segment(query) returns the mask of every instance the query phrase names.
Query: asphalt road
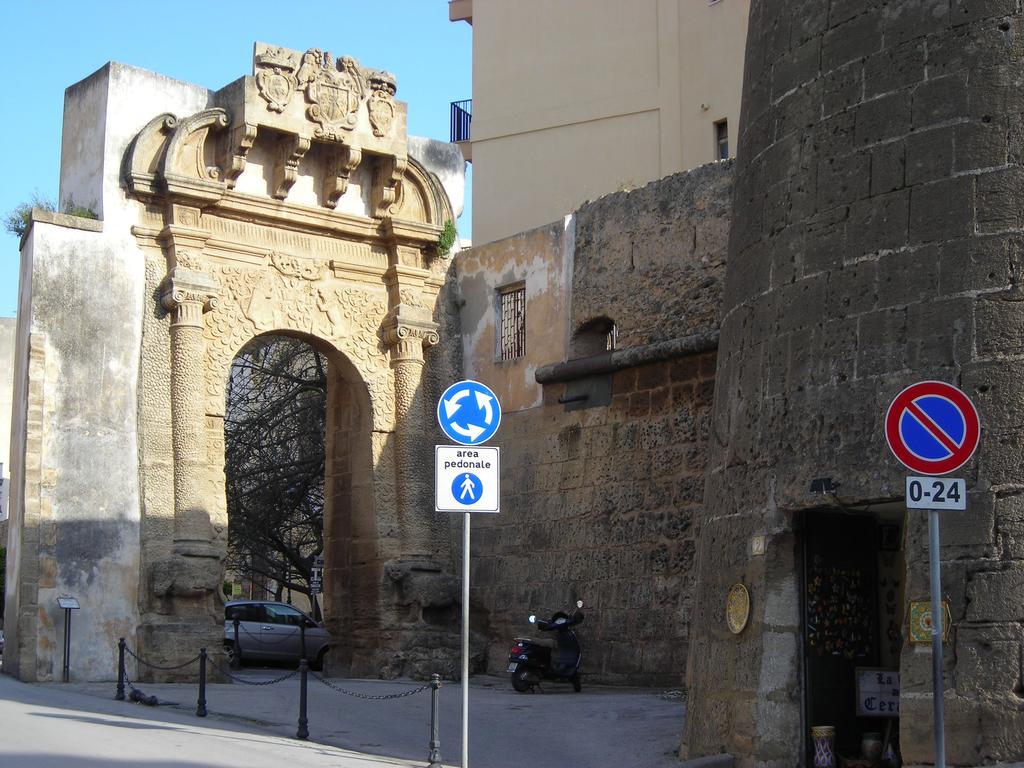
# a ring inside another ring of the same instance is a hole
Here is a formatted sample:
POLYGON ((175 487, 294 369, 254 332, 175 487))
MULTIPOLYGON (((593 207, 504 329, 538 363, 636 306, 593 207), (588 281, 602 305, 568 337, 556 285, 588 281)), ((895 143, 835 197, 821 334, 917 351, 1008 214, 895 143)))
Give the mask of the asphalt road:
POLYGON ((290 765, 359 768, 414 765, 406 761, 367 756, 320 744, 293 740, 261 732, 258 728, 221 719, 201 720, 182 711, 162 707, 153 709, 108 700, 51 685, 37 686, 24 684, 0 674, 0 767, 9 768, 132 768, 279 768, 290 765))
MULTIPOLYGON (((294 677, 274 685, 217 684, 208 687, 209 718, 195 718, 196 689, 195 685, 138 685, 167 704, 153 708, 113 700, 114 684, 27 685, 0 674, 0 766, 15 768, 93 768, 144 765, 148 768, 184 768, 198 766, 257 768, 286 765, 356 767, 426 765, 429 735, 430 692, 386 701, 372 701, 344 695, 314 679, 309 682, 309 742, 295 741, 299 683, 294 677)), ((475 768, 622 768, 674 768, 685 704, 660 690, 585 687, 576 695, 568 685, 551 685, 542 693, 516 694, 504 678, 473 678, 470 694, 470 767, 475 768)), ((444 766, 458 766, 461 754, 460 686, 447 684, 441 691, 441 750, 444 766)), ((334 685, 357 693, 375 695, 408 691, 415 685, 407 681, 331 680, 334 685)), ((289 671, 252 669, 241 673, 248 682, 265 682, 289 671)))

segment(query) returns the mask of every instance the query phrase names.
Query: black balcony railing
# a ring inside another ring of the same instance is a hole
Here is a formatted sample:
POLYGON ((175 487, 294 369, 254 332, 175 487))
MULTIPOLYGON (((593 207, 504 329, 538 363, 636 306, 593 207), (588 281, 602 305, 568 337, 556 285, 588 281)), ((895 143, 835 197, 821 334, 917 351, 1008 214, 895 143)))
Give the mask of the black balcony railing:
POLYGON ((472 119, 472 99, 451 103, 451 142, 470 141, 470 130, 472 119))

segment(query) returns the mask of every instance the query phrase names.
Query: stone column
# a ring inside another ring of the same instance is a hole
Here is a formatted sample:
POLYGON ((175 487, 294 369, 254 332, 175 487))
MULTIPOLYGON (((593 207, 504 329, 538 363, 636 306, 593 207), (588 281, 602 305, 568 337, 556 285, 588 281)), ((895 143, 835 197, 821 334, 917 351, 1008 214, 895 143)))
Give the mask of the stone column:
POLYGON ((390 312, 384 326, 386 340, 390 347, 391 364, 395 377, 395 421, 396 493, 404 556, 414 559, 432 559, 435 550, 431 529, 432 506, 430 498, 431 464, 425 446, 427 410, 421 388, 425 349, 438 343, 437 325, 428 319, 426 310, 399 304, 390 312))
POLYGON ((172 313, 171 334, 171 350, 172 358, 171 381, 172 442, 174 465, 174 550, 176 554, 209 557, 218 556, 212 545, 213 535, 207 501, 204 496, 207 455, 204 400, 205 384, 205 342, 203 338, 203 312, 215 306, 219 285, 207 274, 177 266, 171 272, 165 283, 162 305, 172 313))

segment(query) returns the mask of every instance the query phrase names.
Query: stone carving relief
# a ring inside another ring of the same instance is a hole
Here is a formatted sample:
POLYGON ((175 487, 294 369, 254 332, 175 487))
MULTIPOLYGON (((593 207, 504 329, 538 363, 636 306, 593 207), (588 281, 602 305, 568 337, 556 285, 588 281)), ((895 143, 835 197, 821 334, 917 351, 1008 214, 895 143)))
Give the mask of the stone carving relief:
POLYGON ((328 262, 312 260, 275 252, 271 252, 270 257, 271 263, 282 275, 300 278, 306 280, 315 281, 321 279, 330 266, 328 262))
POLYGON ((298 53, 279 47, 264 49, 256 55, 255 64, 257 89, 269 112, 284 113, 295 92, 302 91, 307 102, 306 117, 315 124, 313 137, 329 141, 345 143, 348 133, 356 128, 360 108, 365 100, 370 124, 375 136, 384 137, 390 133, 397 111, 394 98, 397 91, 397 84, 393 75, 384 71, 363 69, 353 57, 345 56, 335 60, 331 53, 317 48, 308 49, 297 62, 298 53))
POLYGON ((298 80, 294 73, 296 68, 293 56, 283 48, 272 48, 256 56, 256 82, 260 94, 267 102, 268 111, 283 112, 298 84, 298 80))
POLYGON ((378 71, 371 74, 369 78, 371 93, 368 103, 369 116, 374 135, 382 137, 388 134, 395 116, 394 97, 398 89, 393 76, 386 72, 378 71))
MULTIPOLYGON (((295 257, 275 255, 270 258, 277 271, 270 272, 257 268, 223 266, 215 270, 222 288, 218 311, 207 315, 204 333, 207 343, 207 413, 221 414, 224 407, 224 386, 234 356, 243 345, 259 333, 291 330, 309 334, 328 340, 353 362, 367 383, 389 368, 387 350, 382 339, 381 325, 387 312, 386 296, 345 285, 331 278, 322 281, 295 257)), ((326 272, 323 264, 313 262, 315 272, 326 272)), ((373 385, 390 391, 386 382, 373 385)))
MULTIPOLYGON (((319 64, 319 68, 310 67, 306 89, 307 99, 311 104, 307 111, 309 118, 320 125, 313 133, 318 137, 344 141, 344 134, 339 132, 343 129, 349 131, 357 124, 357 113, 366 89, 366 80, 363 72, 352 57, 342 57, 334 69, 331 54, 314 50, 306 53, 304 59, 314 53, 319 57, 314 61, 319 64)), ((301 74, 306 67, 305 62, 301 74)))

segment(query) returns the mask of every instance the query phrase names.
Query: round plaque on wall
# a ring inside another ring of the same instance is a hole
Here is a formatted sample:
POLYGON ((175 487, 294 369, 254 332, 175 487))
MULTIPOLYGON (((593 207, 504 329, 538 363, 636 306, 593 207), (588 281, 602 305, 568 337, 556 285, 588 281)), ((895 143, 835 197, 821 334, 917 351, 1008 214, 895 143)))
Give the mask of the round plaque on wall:
POLYGON ((740 634, 746 626, 749 618, 750 606, 749 594, 745 586, 740 582, 731 587, 727 596, 726 617, 728 627, 733 634, 740 634))

